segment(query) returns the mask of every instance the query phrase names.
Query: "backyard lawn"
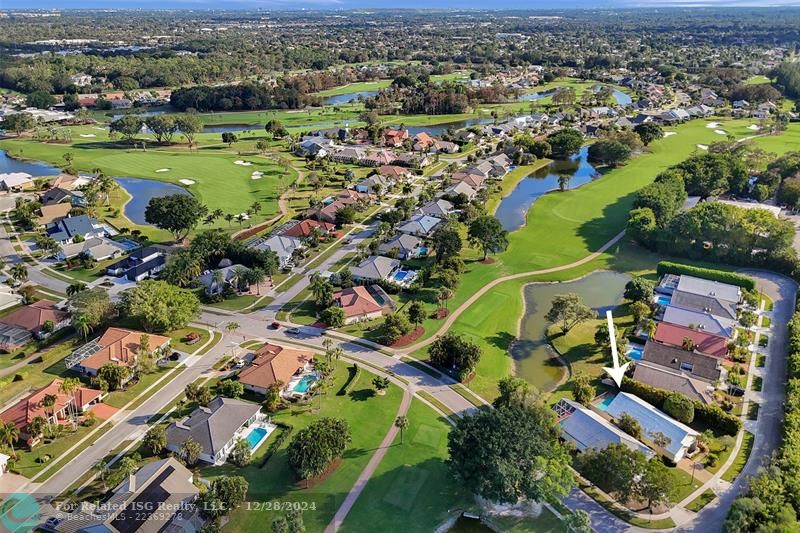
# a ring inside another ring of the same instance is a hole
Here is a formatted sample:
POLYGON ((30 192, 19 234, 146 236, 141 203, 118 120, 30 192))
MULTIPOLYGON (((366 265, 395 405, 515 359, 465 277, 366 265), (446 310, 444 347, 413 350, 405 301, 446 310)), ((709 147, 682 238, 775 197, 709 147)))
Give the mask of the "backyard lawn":
POLYGON ((368 531, 376 524, 403 524, 405 532, 430 532, 443 522, 453 510, 467 508, 474 505, 472 498, 461 489, 448 471, 445 461, 447 457, 447 437, 450 425, 422 402, 414 400, 408 413, 409 427, 405 432, 403 445, 399 435, 370 480, 342 526, 343 531, 368 531))
MULTIPOLYGON (((400 388, 391 385, 385 396, 374 396, 370 383, 372 376, 362 370, 362 376, 351 394, 342 397, 336 394, 345 383, 349 374, 346 364, 338 364, 329 389, 320 402, 315 398, 312 405, 295 405, 272 416, 273 420, 292 425, 294 431, 262 468, 257 457, 253 464, 243 469, 230 465, 202 468, 201 475, 210 478, 222 475, 244 475, 250 484, 248 502, 305 502, 314 508, 303 513, 307 531, 322 531, 327 525, 394 420, 402 394, 400 388), (352 441, 337 469, 317 485, 308 489, 298 486, 297 480, 287 461, 286 449, 296 431, 322 417, 342 417, 349 423, 352 433, 352 441)), ((263 509, 247 509, 246 505, 232 514, 228 527, 230 531, 267 530, 276 513, 263 509)), ((256 454, 262 456, 271 443, 269 439, 256 454)))

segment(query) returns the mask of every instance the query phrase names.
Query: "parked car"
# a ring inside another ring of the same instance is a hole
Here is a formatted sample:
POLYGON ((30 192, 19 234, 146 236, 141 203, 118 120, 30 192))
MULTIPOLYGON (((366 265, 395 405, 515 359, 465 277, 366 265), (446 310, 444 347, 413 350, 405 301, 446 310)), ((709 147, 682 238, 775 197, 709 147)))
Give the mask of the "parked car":
POLYGON ((239 369, 244 368, 245 364, 246 364, 245 361, 240 359, 241 360, 237 360, 234 365, 234 368, 239 369))
POLYGON ((271 328, 276 330, 280 328, 280 323, 276 321, 273 321, 270 326, 271 328))
POLYGON ((175 351, 169 356, 169 359, 172 361, 177 361, 180 359, 181 355, 179 352, 175 351))
POLYGON ((300 334, 300 329, 296 327, 293 327, 286 330, 286 333, 290 335, 296 335, 300 334))

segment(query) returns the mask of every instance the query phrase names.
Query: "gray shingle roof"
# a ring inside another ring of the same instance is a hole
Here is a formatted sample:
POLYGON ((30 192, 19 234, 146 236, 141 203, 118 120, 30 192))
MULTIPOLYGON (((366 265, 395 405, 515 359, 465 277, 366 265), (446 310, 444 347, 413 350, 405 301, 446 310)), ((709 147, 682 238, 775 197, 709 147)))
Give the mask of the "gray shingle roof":
POLYGON ((734 320, 738 317, 736 311, 737 307, 736 303, 714 297, 691 293, 675 290, 671 298, 671 304, 682 308, 709 313, 718 316, 734 320))
POLYGON ((667 305, 665 309, 663 321, 674 324, 690 327, 695 327, 700 330, 713 334, 720 335, 727 337, 732 336, 735 325, 735 321, 707 313, 682 308, 671 305, 667 305))
POLYGON ((643 360, 678 371, 682 371, 695 377, 710 381, 714 381, 720 378, 720 359, 714 357, 651 341, 647 341, 643 353, 643 360))
POLYGON ((637 361, 633 379, 656 388, 680 393, 692 399, 700 401, 706 404, 712 403, 711 391, 709 391, 710 385, 706 382, 694 379, 684 373, 677 371, 644 361, 637 361))
POLYGON ((354 277, 363 279, 376 280, 384 279, 394 270, 400 266, 401 261, 382 256, 370 256, 355 267, 351 268, 351 272, 354 277))
POLYGON ((741 297, 741 289, 737 286, 686 275, 681 275, 678 283, 677 290, 688 293, 705 296, 712 296, 719 300, 724 300, 735 303, 738 303, 741 297))
POLYGON ((236 432, 251 418, 259 412, 260 405, 229 398, 215 397, 207 407, 200 407, 193 411, 187 419, 180 423, 172 423, 167 430, 167 441, 169 445, 178 446, 191 437, 201 445, 204 453, 213 457, 231 440, 236 432))

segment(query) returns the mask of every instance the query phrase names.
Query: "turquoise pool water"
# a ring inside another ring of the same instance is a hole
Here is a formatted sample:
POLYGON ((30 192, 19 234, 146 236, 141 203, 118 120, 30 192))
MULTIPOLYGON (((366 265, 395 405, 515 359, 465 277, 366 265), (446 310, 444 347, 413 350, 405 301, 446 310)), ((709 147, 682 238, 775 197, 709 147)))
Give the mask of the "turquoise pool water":
POLYGON ((402 281, 407 277, 409 273, 405 271, 399 271, 394 274, 394 279, 397 281, 402 281))
POLYGON ((427 255, 429 251, 428 247, 424 246, 422 246, 418 248, 417 255, 418 257, 422 257, 427 256, 427 255))
POLYGON ((246 440, 252 450, 255 450, 270 433, 266 428, 262 427, 254 427, 248 434, 245 440, 246 440))
POLYGON ((309 374, 302 377, 293 388, 292 391, 303 394, 307 392, 310 388, 313 383, 318 379, 314 374, 309 374))
POLYGON ((658 295, 656 299, 656 301, 659 305, 663 305, 665 306, 670 304, 671 302, 671 297, 666 295, 658 295))
POLYGON ((641 360, 643 356, 643 347, 638 346, 634 346, 629 349, 626 355, 631 359, 636 360, 641 360))
POLYGON ((603 411, 606 411, 608 407, 615 398, 615 395, 607 395, 603 400, 603 401, 596 405, 596 408, 603 411))

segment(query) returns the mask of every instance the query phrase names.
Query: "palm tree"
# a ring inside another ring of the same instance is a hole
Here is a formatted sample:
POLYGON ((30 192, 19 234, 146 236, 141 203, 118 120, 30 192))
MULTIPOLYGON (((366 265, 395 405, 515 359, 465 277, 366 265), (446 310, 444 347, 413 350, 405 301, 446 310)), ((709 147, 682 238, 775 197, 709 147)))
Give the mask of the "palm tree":
POLYGON ((264 282, 266 278, 266 274, 262 268, 255 268, 251 269, 249 274, 251 282, 256 285, 257 289, 257 295, 261 296, 260 295, 260 285, 264 282))
POLYGON ((106 481, 108 476, 109 470, 109 466, 107 462, 101 459, 96 463, 92 466, 92 470, 96 473, 97 478, 102 482, 104 490, 107 490, 106 481))
POLYGON ((223 218, 229 223, 229 227, 230 226, 232 225, 232 221, 236 218, 236 216, 230 213, 226 213, 223 218))
POLYGON ((242 224, 247 217, 247 215, 243 213, 241 213, 234 218, 239 222, 240 228, 242 227, 242 224))
POLYGON ((262 205, 258 202, 254 202, 250 207, 250 209, 254 214, 258 214, 262 209, 262 205))
POLYGON ((221 270, 215 270, 212 275, 212 287, 217 289, 219 293, 222 292, 222 286, 225 281, 225 276, 221 270))
POLYGON ((10 422, 8 423, 4 423, 0 422, 0 443, 10 447, 13 456, 15 455, 14 448, 14 444, 19 438, 19 430, 15 424, 10 422))
POLYGON ((408 428, 409 424, 409 419, 405 416, 400 416, 395 419, 394 425, 400 430, 401 438, 401 445, 404 441, 404 431, 408 428))
POLYGON ((225 327, 228 332, 232 333, 239 329, 242 326, 236 322, 228 322, 225 327))
POLYGON ((73 296, 77 294, 86 290, 87 289, 87 285, 81 282, 74 282, 67 287, 66 292, 67 296, 73 296))
POLYGON ((28 270, 24 263, 15 263, 10 269, 10 273, 13 279, 20 282, 24 281, 28 279, 28 270))
POLYGON ((36 416, 31 422, 28 427, 28 434, 32 437, 39 437, 43 433, 45 428, 47 425, 46 420, 40 416, 36 416))
POLYGON ((81 382, 76 378, 65 378, 59 386, 59 392, 66 395, 72 400, 67 405, 70 413, 70 417, 73 423, 73 427, 75 424, 75 419, 77 414, 75 410, 74 399, 74 393, 81 387, 81 382))
POLYGON ((80 334, 85 341, 92 329, 91 323, 87 315, 83 313, 79 313, 72 317, 72 325, 76 332, 80 334))
POLYGON ((50 418, 54 415, 53 408, 57 400, 57 396, 50 394, 46 394, 42 400, 42 405, 44 409, 46 414, 48 414, 47 422, 48 430, 50 427, 50 418))
POLYGON ((438 293, 438 297, 443 306, 447 309, 447 302, 452 295, 452 291, 446 287, 442 287, 438 293))

